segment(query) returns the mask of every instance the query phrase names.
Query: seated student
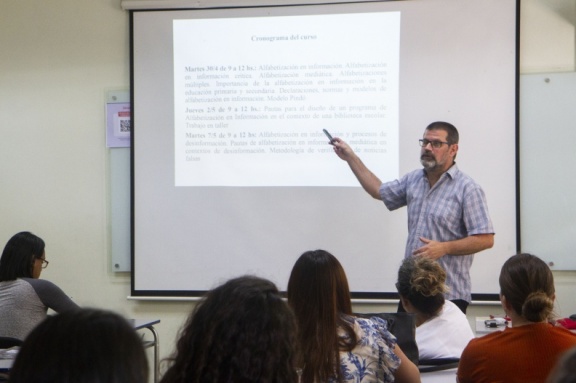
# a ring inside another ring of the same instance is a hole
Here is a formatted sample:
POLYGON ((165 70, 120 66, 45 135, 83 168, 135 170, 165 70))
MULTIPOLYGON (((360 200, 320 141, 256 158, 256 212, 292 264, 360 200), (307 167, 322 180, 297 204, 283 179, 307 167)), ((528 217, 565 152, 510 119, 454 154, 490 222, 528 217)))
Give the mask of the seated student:
POLYGON ((413 256, 404 259, 398 271, 398 279, 396 284, 400 297, 401 303, 407 312, 415 314, 416 324, 416 342, 418 346, 420 359, 460 358, 463 350, 474 335, 466 316, 454 303, 443 298, 447 288, 445 284, 446 273, 438 262, 425 257, 413 256))
POLYGON ((562 353, 576 344, 576 335, 564 328, 549 324, 554 306, 555 291, 552 273, 547 264, 537 257, 529 254, 518 254, 508 259, 502 267, 499 279, 501 304, 511 320, 512 327, 471 340, 462 354, 457 374, 458 381, 462 383, 505 382, 510 383, 545 382, 548 375, 562 353))
POLYGON ((6 244, 0 259, 0 336, 10 337, 23 340, 30 331, 47 316, 48 307, 56 312, 63 312, 79 308, 59 287, 48 281, 39 279, 42 269, 48 266, 45 253, 45 244, 43 240, 30 232, 21 232, 14 235, 6 244))
POLYGON ((354 382, 358 383, 377 382, 420 382, 420 375, 418 369, 405 355, 396 343, 396 339, 387 329, 387 323, 380 318, 363 319, 352 315, 352 307, 346 274, 338 260, 331 254, 324 250, 306 251, 299 257, 293 268, 289 279, 287 293, 289 303, 295 313, 298 324, 301 353, 298 360, 303 367, 302 383, 323 382, 354 382))
POLYGON ((547 383, 576 383, 576 347, 574 347, 563 353, 559 361, 553 369, 551 373, 548 378, 547 383))
POLYGON ((219 382, 244 382, 281 383, 286 382, 295 383, 298 379, 295 362, 296 330, 294 316, 287 304, 282 298, 276 286, 268 280, 252 276, 245 276, 233 279, 210 291, 194 309, 182 330, 173 355, 168 360, 169 366, 160 383, 219 382))
POLYGON ((20 349, 9 374, 9 383, 146 383, 148 378, 148 369, 147 360, 142 341, 128 321, 116 313, 97 309, 80 309, 51 316, 44 320, 28 335, 20 349))

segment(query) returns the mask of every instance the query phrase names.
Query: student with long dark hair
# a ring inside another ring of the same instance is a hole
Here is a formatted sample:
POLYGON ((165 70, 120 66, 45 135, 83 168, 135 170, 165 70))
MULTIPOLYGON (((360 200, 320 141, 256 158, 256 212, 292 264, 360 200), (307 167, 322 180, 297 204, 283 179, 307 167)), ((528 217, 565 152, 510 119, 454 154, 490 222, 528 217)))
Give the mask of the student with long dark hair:
POLYGON ((195 308, 181 331, 174 354, 168 359, 169 366, 160 383, 197 383, 202 382, 219 383, 237 382, 272 383, 296 383, 298 378, 295 361, 296 340, 296 325, 293 313, 281 296, 276 286, 268 280, 252 276, 246 276, 233 279, 210 291, 195 308))
POLYGON ((386 322, 379 318, 365 319, 353 316, 349 287, 345 272, 338 260, 329 252, 322 250, 316 250, 303 253, 293 267, 288 284, 288 301, 295 313, 298 324, 300 345, 299 364, 303 366, 302 383, 323 382, 353 382, 357 383, 376 382, 420 382, 420 376, 417 368, 405 355, 397 345, 395 337, 388 331, 386 322))
POLYGON ((47 316, 47 312, 49 308, 58 313, 78 309, 77 305, 56 285, 48 281, 39 279, 42 270, 48 266, 45 250, 45 243, 41 238, 29 232, 21 232, 14 235, 6 244, 0 259, 0 336, 10 337, 23 340, 30 331, 47 316))
POLYGON ((9 383, 146 383, 148 378, 148 364, 142 341, 125 318, 113 312, 99 309, 79 309, 49 317, 38 325, 28 336, 21 347, 10 373, 9 383))

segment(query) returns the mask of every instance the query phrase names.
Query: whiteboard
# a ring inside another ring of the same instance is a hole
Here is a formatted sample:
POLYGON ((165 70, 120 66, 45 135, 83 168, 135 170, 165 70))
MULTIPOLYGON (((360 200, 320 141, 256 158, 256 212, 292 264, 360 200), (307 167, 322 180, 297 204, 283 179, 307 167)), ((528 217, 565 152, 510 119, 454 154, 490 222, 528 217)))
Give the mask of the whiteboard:
POLYGON ((576 270, 576 259, 574 252, 576 241, 576 222, 574 218, 576 207, 574 200, 576 193, 576 154, 574 146, 576 142, 576 72, 562 73, 527 74, 521 76, 520 87, 520 174, 521 250, 538 256, 545 260, 553 270, 576 270))

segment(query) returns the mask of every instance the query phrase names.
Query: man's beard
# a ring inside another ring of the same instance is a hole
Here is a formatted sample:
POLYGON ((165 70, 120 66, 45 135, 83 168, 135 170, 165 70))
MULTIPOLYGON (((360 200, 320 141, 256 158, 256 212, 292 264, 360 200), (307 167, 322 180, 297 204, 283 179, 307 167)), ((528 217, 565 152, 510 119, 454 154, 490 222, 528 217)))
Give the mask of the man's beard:
POLYGON ((429 170, 434 169, 437 165, 437 163, 435 159, 428 157, 421 157, 420 161, 425 170, 429 170))

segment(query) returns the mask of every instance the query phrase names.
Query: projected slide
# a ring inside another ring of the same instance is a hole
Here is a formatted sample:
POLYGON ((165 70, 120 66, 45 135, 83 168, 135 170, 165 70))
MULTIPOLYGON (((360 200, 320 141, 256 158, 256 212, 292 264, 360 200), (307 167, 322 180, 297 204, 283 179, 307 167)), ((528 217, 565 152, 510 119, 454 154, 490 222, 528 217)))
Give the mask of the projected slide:
POLYGON ((173 20, 174 55, 175 186, 357 186, 357 181, 350 172, 343 172, 322 129, 346 140, 370 167, 376 170, 383 179, 397 179, 399 170, 398 130, 400 12, 373 13, 210 19, 173 20), (356 25, 361 27, 343 29, 343 25, 356 25))

